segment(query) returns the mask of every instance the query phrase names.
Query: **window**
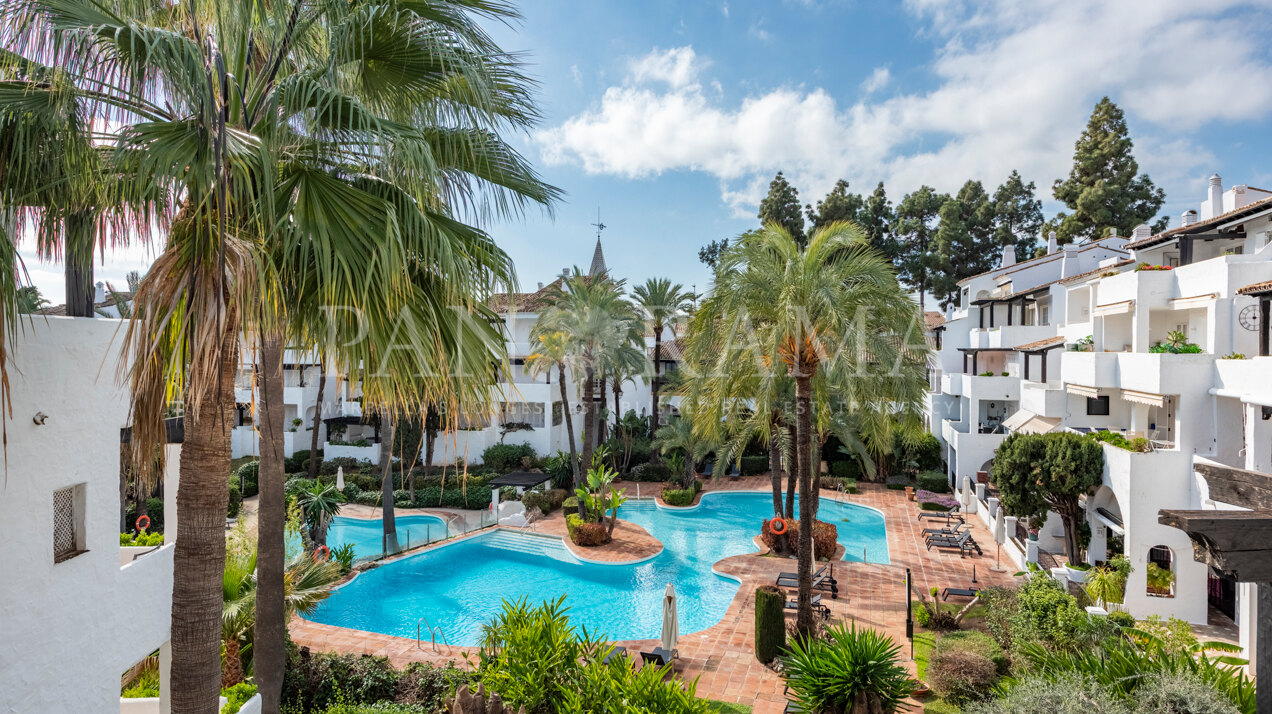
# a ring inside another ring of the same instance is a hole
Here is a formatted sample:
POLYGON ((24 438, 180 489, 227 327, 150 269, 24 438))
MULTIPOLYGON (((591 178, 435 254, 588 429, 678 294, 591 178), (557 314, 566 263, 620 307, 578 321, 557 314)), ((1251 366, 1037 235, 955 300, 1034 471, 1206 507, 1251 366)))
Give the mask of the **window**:
POLYGON ((1110 397, 1106 395, 1102 396, 1087 398, 1087 415, 1101 415, 1106 416, 1110 414, 1110 397))
POLYGON ((545 415, 542 403, 506 402, 502 404, 502 424, 519 423, 529 424, 533 428, 543 428, 545 424, 545 415))
POLYGON ((1146 572, 1146 591, 1148 595, 1159 597, 1174 597, 1175 574, 1173 570, 1173 553, 1170 548, 1164 545, 1158 545, 1150 548, 1148 554, 1146 572))
POLYGON ((85 552, 85 542, 84 531, 85 483, 57 490, 53 494, 53 557, 55 563, 59 563, 85 552))

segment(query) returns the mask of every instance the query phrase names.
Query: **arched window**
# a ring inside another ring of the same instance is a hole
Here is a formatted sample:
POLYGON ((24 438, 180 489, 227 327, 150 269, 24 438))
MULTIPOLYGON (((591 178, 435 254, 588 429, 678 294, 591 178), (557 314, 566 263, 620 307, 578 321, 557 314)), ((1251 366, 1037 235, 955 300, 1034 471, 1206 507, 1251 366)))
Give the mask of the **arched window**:
POLYGON ((1175 573, 1173 569, 1174 558, 1172 550, 1163 544, 1149 548, 1146 569, 1146 591, 1148 595, 1158 597, 1174 597, 1175 573))

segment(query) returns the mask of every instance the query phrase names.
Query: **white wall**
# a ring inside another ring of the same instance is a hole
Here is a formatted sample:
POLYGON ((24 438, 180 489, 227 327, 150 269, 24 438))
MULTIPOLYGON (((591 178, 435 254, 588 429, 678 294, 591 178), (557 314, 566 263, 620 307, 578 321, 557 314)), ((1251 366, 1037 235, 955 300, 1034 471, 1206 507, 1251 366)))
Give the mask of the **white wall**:
POLYGON ((128 406, 125 392, 115 384, 116 358, 122 337, 119 320, 41 317, 23 325, 10 347, 13 361, 9 368, 13 416, 7 423, 7 474, 0 488, 0 521, 6 528, 5 548, 0 549, 0 651, 0 712, 118 712, 121 673, 168 640, 172 574, 172 546, 121 568, 118 540, 120 428, 127 424, 128 406), (52 551, 53 490, 81 483, 87 484, 84 520, 86 553, 54 565, 52 551), (49 415, 43 427, 32 423, 36 411, 49 415))

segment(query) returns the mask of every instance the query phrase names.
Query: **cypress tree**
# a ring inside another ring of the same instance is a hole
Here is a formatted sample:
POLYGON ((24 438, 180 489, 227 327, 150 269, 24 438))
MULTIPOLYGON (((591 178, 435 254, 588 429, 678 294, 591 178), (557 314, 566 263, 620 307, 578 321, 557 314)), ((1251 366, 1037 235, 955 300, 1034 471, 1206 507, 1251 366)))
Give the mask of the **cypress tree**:
POLYGON ((758 217, 762 225, 774 221, 785 228, 802 247, 806 242, 804 227, 804 217, 799 200, 798 191, 788 183, 780 170, 770 184, 768 195, 760 202, 758 217))

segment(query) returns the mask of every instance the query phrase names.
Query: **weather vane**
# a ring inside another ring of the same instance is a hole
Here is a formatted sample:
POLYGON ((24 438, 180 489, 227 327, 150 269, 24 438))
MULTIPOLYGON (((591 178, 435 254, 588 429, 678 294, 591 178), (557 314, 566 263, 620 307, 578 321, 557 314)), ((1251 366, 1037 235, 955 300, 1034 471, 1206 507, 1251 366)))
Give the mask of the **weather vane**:
POLYGON ((596 223, 592 224, 597 230, 597 237, 598 241, 600 240, 602 231, 607 227, 601 220, 600 215, 600 209, 598 205, 598 218, 596 223))

